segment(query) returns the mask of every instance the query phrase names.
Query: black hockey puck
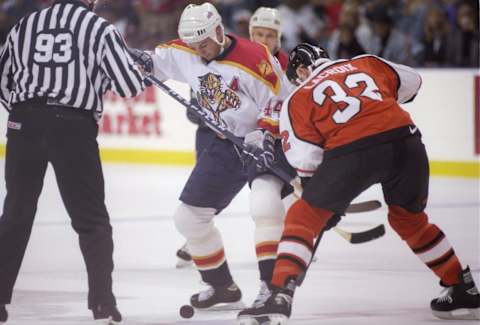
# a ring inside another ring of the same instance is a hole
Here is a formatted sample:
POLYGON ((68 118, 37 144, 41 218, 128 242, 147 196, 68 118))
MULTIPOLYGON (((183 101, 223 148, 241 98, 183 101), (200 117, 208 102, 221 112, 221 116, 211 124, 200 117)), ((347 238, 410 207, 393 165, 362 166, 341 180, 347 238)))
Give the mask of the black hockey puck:
POLYGON ((193 317, 194 313, 194 309, 192 306, 188 305, 184 305, 180 308, 179 312, 181 317, 184 318, 188 319, 193 317))

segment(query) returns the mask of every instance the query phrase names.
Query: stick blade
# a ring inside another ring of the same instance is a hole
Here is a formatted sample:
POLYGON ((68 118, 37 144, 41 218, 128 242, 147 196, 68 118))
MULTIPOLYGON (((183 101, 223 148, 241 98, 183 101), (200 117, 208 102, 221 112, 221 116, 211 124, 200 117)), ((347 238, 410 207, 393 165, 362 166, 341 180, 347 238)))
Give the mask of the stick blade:
POLYGON ((359 213, 373 211, 379 209, 382 205, 380 201, 376 200, 369 200, 371 201, 366 201, 357 203, 353 203, 349 205, 345 212, 348 213, 359 213))
POLYGON ((383 224, 381 224, 369 230, 361 232, 357 232, 351 233, 351 236, 349 241, 353 244, 357 244, 367 242, 376 239, 385 235, 385 228, 383 224))

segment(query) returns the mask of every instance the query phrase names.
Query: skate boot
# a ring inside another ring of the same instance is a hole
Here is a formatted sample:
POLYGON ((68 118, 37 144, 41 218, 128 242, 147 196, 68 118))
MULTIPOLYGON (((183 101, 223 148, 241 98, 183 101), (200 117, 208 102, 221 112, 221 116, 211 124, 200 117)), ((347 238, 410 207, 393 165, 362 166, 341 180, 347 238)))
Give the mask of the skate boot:
POLYGON ((241 291, 235 283, 232 282, 224 286, 215 287, 211 286, 206 290, 200 292, 192 296, 190 302, 192 307, 201 310, 207 310, 205 309, 214 310, 235 310, 239 309, 244 308, 244 304, 241 301, 242 295, 241 291))
POLYGON ((270 296, 263 304, 259 304, 250 308, 242 310, 237 317, 238 325, 285 325, 290 317, 293 300, 293 296, 296 284, 296 280, 290 280, 285 288, 273 288, 270 296))
POLYGON ((177 261, 176 268, 181 268, 189 266, 193 264, 192 257, 188 250, 186 242, 181 248, 177 250, 176 254, 177 258, 177 261))
POLYGON ((120 324, 122 320, 122 316, 116 306, 111 304, 101 304, 92 309, 94 319, 97 324, 107 325, 111 325, 120 324))
POLYGON ((260 290, 257 296, 252 305, 252 307, 255 307, 259 305, 263 305, 268 299, 271 295, 271 290, 269 286, 266 281, 261 281, 260 286, 260 290))
POLYGON ((475 284, 471 273, 468 266, 460 275, 460 283, 446 288, 447 291, 445 295, 431 301, 431 307, 433 315, 439 318, 444 319, 471 320, 480 319, 480 294, 475 284))
POLYGON ((0 305, 0 324, 2 324, 6 322, 8 318, 8 315, 5 305, 0 305))

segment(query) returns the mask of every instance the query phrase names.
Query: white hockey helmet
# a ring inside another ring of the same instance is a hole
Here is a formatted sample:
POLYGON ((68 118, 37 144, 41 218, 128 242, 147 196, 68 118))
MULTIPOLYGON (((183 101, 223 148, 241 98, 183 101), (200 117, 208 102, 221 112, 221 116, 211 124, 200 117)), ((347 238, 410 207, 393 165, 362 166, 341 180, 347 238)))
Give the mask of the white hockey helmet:
POLYGON ((181 40, 186 43, 194 43, 199 42, 209 37, 223 47, 225 40, 225 36, 220 43, 216 36, 216 30, 219 25, 223 30, 222 19, 217 10, 211 3, 206 2, 200 5, 190 4, 183 10, 178 27, 178 33, 181 40))
POLYGON ((278 41, 280 45, 281 37, 281 17, 279 11, 275 8, 263 7, 259 7, 250 18, 249 29, 250 37, 252 37, 252 31, 254 27, 260 27, 272 29, 276 31, 278 36, 278 41))

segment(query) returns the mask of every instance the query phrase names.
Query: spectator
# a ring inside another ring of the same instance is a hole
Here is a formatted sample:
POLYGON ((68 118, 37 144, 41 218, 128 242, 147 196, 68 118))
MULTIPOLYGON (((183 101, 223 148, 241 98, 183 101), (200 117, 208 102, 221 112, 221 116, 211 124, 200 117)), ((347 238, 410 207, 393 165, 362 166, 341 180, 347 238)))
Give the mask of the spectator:
POLYGON ((448 20, 446 12, 436 6, 432 6, 427 13, 424 25, 424 36, 423 40, 424 50, 424 59, 423 64, 427 66, 442 66, 449 65, 447 58, 447 51, 451 38, 449 34, 451 30, 448 20))
POLYGON ((326 25, 325 20, 320 18, 315 14, 313 6, 306 0, 286 0, 278 8, 283 21, 282 34, 284 38, 282 41, 282 47, 287 51, 294 48, 299 43, 304 42, 320 44, 322 33, 326 25))
POLYGON ((339 21, 340 27, 333 32, 329 40, 328 47, 329 52, 333 59, 346 58, 351 58, 357 55, 365 54, 364 45, 368 43, 368 39, 371 38, 371 30, 368 26, 360 24, 360 19, 358 3, 357 1, 346 1, 343 6, 340 15, 340 19, 339 21))
POLYGON ((401 13, 396 24, 400 31, 411 37, 417 41, 421 41, 423 37, 425 17, 428 10, 428 1, 422 0, 405 0, 402 7, 400 11, 401 13))
POLYGON ((249 21, 251 16, 251 12, 247 9, 240 9, 234 13, 232 19, 233 23, 231 31, 235 34, 241 37, 248 38, 249 38, 249 21))
POLYGON ((349 24, 345 24, 340 26, 336 33, 338 36, 338 42, 334 45, 331 40, 329 48, 329 52, 332 56, 333 59, 349 59, 358 55, 365 54, 365 50, 363 48, 359 43, 355 35, 355 30, 349 24))
POLYGON ((479 13, 478 2, 475 4, 472 2, 461 2, 458 8, 456 17, 457 19, 457 23, 451 35, 453 45, 448 47, 448 60, 454 64, 454 66, 463 67, 479 67, 479 42, 478 11, 479 13))
POLYGON ((367 12, 367 17, 370 21, 372 23, 374 34, 367 49, 368 53, 380 56, 390 61, 403 64, 412 65, 418 65, 422 51, 422 44, 411 37, 409 37, 394 27, 392 19, 387 7, 381 5, 377 5, 367 12))
POLYGON ((8 0, 0 2, 0 49, 4 42, 12 26, 16 24, 18 20, 27 14, 37 10, 41 7, 33 0, 8 0))

